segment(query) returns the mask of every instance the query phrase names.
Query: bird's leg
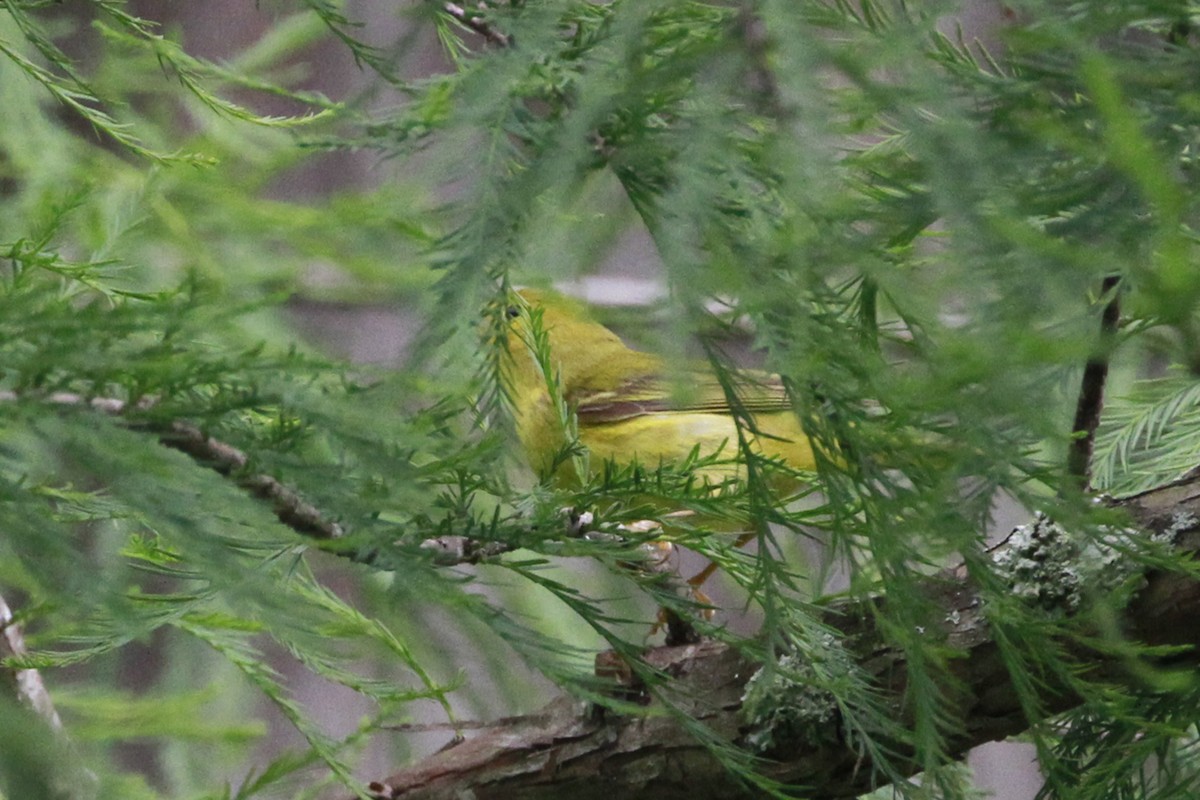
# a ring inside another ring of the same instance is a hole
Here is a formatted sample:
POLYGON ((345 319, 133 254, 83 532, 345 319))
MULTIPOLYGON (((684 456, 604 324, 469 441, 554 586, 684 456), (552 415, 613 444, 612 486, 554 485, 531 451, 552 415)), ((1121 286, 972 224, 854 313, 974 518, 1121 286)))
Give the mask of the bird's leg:
MULTIPOLYGON (((650 540, 641 545, 644 556, 642 560, 630 566, 644 572, 663 576, 678 591, 685 592, 698 603, 708 604, 709 600, 685 582, 680 586, 676 567, 671 563, 677 551, 675 544, 662 540, 650 540)), ((650 629, 646 637, 655 636, 661 629, 666 631, 665 643, 669 646, 698 643, 702 637, 690 621, 671 608, 660 607, 655 624, 650 629)), ((625 530, 643 534, 662 527, 657 523, 650 520, 619 526, 625 530)), ((701 612, 706 619, 711 619, 712 609, 706 609, 701 612)))
MULTIPOLYGON (((715 613, 711 600, 704 593, 687 581, 680 582, 677 569, 671 562, 677 550, 673 544, 659 540, 642 545, 648 556, 642 567, 654 573, 664 574, 676 592, 688 598, 690 602, 700 606, 699 615, 706 621, 711 620, 715 613)), ((691 620, 672 608, 663 606, 659 608, 656 621, 647 634, 647 638, 665 630, 665 645, 672 646, 698 643, 702 637, 691 620)))
MULTIPOLYGON (((699 589, 716 571, 719 567, 715 561, 709 561, 708 565, 698 573, 687 580, 688 583, 697 599, 704 598, 703 602, 707 602, 707 599, 699 589)), ((743 547, 755 538, 755 534, 752 533, 740 534, 735 541, 735 547, 739 549, 743 547)))
POLYGON ((580 511, 573 507, 564 507, 558 511, 562 515, 565 522, 568 536, 572 538, 583 536, 589 531, 594 520, 594 516, 592 512, 588 511, 580 511))
MULTIPOLYGON (((700 642, 700 635, 691 622, 672 609, 663 607, 659 609, 657 621, 650 629, 648 636, 652 636, 665 628, 667 645, 679 645, 700 642)), ((643 560, 627 565, 631 568, 655 574, 674 572, 672 560, 677 551, 675 544, 662 540, 649 540, 641 546, 644 556, 643 560)), ((706 621, 711 620, 715 613, 711 600, 700 588, 717 568, 716 562, 710 562, 706 568, 678 587, 692 601, 701 607, 700 614, 706 621)), ((654 520, 641 520, 635 522, 617 525, 619 531, 643 536, 662 529, 662 524, 654 520)), ((753 533, 739 537, 735 546, 742 547, 753 538, 753 533)), ((693 512, 683 511, 665 515, 669 517, 690 516, 693 512)))

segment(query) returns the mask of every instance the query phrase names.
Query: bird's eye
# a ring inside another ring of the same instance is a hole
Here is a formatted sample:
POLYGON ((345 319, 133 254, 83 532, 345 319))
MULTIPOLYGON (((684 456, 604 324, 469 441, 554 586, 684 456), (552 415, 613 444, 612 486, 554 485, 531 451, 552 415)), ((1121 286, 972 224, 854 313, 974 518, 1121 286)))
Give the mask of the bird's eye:
POLYGON ((506 316, 510 319, 514 319, 520 316, 521 310, 516 306, 508 306, 506 310, 506 316))

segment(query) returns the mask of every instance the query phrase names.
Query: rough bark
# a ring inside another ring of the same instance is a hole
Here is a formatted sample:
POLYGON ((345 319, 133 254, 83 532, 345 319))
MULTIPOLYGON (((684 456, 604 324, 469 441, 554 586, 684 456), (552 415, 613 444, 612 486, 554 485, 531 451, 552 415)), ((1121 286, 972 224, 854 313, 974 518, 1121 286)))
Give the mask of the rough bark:
MULTIPOLYGON (((726 769, 671 716, 602 713, 570 698, 559 698, 534 715, 502 723, 371 786, 377 797, 422 800, 445 798, 568 798, 572 800, 639 798, 698 800, 757 796, 731 778, 726 769)), ((947 574, 928 580, 925 590, 943 612, 945 642, 963 655, 952 663, 963 688, 957 704, 964 722, 963 735, 952 746, 962 755, 972 747, 1019 733, 1030 726, 981 610, 979 596, 965 575, 947 574)), ((746 724, 740 711, 747 682, 758 667, 735 650, 713 641, 647 652, 646 660, 673 676, 672 693, 689 713, 730 742, 741 743, 746 724)), ((1200 625, 1200 584, 1181 574, 1147 573, 1143 587, 1123 613, 1124 630, 1130 639, 1151 645, 1183 645, 1192 648, 1174 659, 1185 665, 1199 665, 1200 625)), ((833 743, 818 747, 778 748, 762 768, 765 775, 788 784, 807 787, 804 795, 815 798, 850 797, 869 791, 880 778, 861 754, 833 743)), ((1193 554, 1200 546, 1200 476, 1193 475, 1175 484, 1115 502, 1147 534, 1169 532, 1177 548, 1193 554)), ((855 641, 854 651, 889 694, 901 716, 906 671, 902 655, 888 647, 871 626, 871 611, 861 601, 830 608, 829 620, 855 641)), ((1049 687, 1041 701, 1047 714, 1067 710, 1079 702, 1069 691, 1049 687)), ((1094 665, 1107 677, 1137 682, 1116 660, 1094 665)))

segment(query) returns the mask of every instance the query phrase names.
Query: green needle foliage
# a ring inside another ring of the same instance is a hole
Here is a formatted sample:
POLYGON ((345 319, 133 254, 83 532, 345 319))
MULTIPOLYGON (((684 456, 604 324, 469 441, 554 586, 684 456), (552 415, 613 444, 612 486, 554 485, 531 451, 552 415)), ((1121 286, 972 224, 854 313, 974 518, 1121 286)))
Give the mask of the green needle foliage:
POLYGON ((361 755, 409 756, 398 723, 510 714, 533 710, 538 676, 621 713, 643 713, 593 673, 598 649, 620 653, 657 701, 747 784, 781 797, 805 792, 764 778, 759 760, 811 718, 826 721, 813 746, 849 746, 898 797, 970 797, 960 768, 957 652, 937 632, 943 612, 923 588, 938 569, 961 564, 981 593, 991 635, 1016 687, 1051 797, 1194 797, 1200 695, 1193 677, 1163 673, 1112 624, 1146 567, 1196 574, 1195 566, 1096 505, 1066 468, 1084 364, 1105 364, 1110 375, 1090 483, 1116 495, 1162 485, 1200 465, 1200 270, 1196 269, 1200 111, 1200 6, 1176 0, 1112 3, 1031 0, 1003 4, 984 44, 956 27, 958 3, 889 1, 490 0, 482 4, 378 4, 402 24, 389 42, 338 2, 263 2, 261 36, 218 61, 190 53, 186 32, 120 0, 4 2, 0 14, 0 594, 16 611, 31 648, 4 668, 38 668, 65 719, 67 739, 48 732, 0 747, 3 796, 292 797, 366 791, 361 755), (609 321, 673 364, 707 358, 739 423, 739 440, 679 464, 590 464, 536 313, 531 331, 579 480, 567 486, 533 476, 515 450, 504 357, 510 287, 590 277, 631 233, 649 237, 662 294, 609 321), (638 659, 660 606, 765 664, 747 694, 747 739, 731 744, 688 715, 669 678, 638 659), (423 320, 403 367, 347 363, 296 332, 297 307, 336 306, 353 332, 383 302, 423 320), (817 453, 816 473, 800 473, 749 448, 755 422, 739 399, 748 380, 740 353, 781 378, 817 453), (999 499, 1059 521, 1062 594, 1022 594, 1013 566, 988 551, 999 499), (879 636, 907 665, 903 719, 826 616, 829 592, 871 603, 879 636), (646 555, 663 539, 718 563, 724 607, 712 618, 646 555), (302 171, 365 157, 372 179, 297 200, 285 188, 302 171), (356 65, 356 89, 333 99, 310 89, 330 47, 356 65), (315 683, 362 710, 341 733, 311 705, 315 683), (1086 653, 1139 664, 1127 687, 1094 678, 1086 653), (695 470, 738 458, 745 478, 712 488, 695 470), (130 738, 152 747, 154 770, 123 770, 130 738), (272 720, 289 728, 289 746, 246 747, 272 720), (1079 709, 1048 717, 1047 688, 1070 687, 1079 709), (124 676, 146 651, 159 663, 133 691, 124 676), (433 70, 412 55, 432 42, 444 60, 433 70), (590 531, 573 530, 563 509, 591 514, 590 531), (1102 312, 1119 301, 1119 329, 1102 331, 1102 312), (733 548, 729 531, 754 533, 756 547, 733 548))

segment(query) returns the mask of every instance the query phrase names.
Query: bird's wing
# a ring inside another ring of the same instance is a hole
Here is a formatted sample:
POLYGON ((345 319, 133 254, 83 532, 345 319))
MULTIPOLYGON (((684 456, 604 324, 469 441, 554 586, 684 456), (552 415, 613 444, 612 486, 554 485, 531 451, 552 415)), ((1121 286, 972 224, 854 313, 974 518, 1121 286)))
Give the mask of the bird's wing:
MULTIPOLYGON (((672 381, 657 375, 640 376, 609 390, 589 390, 578 392, 571 400, 582 425, 596 425, 616 422, 650 414, 675 413, 701 413, 728 414, 730 409, 729 400, 720 382, 711 373, 694 373, 681 380, 672 381)), ((791 405, 779 376, 755 371, 740 372, 736 390, 741 407, 752 414, 786 411, 791 405)))

